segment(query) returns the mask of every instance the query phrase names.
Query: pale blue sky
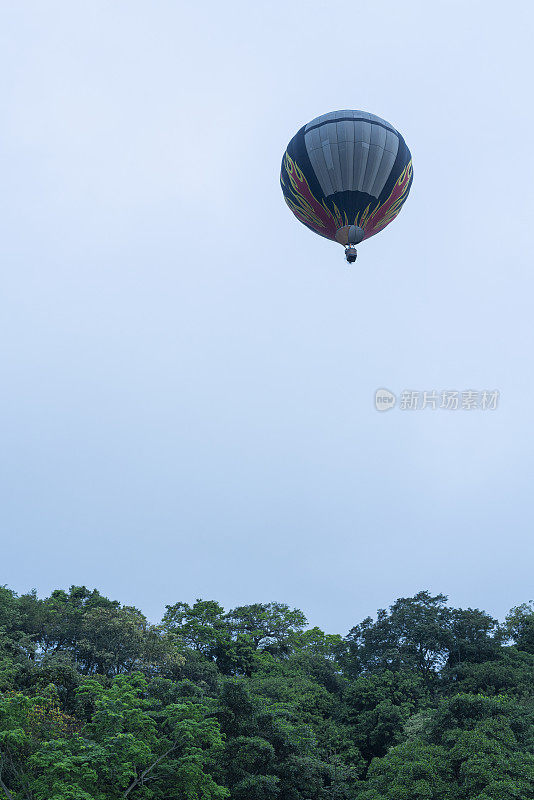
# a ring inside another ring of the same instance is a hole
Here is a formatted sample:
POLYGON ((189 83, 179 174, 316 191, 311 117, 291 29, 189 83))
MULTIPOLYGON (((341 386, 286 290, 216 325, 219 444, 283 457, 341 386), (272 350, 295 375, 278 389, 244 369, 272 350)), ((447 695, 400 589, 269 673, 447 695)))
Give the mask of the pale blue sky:
POLYGON ((298 2, 36 2, 0 2, 1 120, 0 308, 1 428, 0 518, 3 557, 0 580, 20 592, 84 583, 159 618, 165 603, 214 597, 226 606, 275 599, 303 609, 312 623, 340 633, 397 597, 425 588, 448 593, 453 604, 482 607, 497 615, 533 596, 533 304, 532 3, 524 2, 298 2), (346 267, 340 247, 314 235, 291 217, 277 183, 285 144, 302 124, 319 114, 342 108, 364 109, 387 119, 402 132, 413 154, 415 177, 411 195, 396 223, 360 247, 357 265, 346 267), (381 385, 393 389, 496 389, 502 393, 497 412, 375 412, 372 395, 381 385))

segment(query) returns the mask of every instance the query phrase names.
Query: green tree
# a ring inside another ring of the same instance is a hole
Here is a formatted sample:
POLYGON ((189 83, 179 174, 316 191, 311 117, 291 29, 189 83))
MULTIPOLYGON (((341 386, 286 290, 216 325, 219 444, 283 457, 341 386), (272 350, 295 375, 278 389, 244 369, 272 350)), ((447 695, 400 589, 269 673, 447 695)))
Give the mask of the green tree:
POLYGON ((414 740, 393 747, 383 758, 373 760, 369 769, 366 781, 359 783, 357 796, 358 800, 465 800, 458 792, 458 788, 455 783, 451 765, 444 748, 414 740))
POLYGON ((434 686, 439 675, 439 671, 446 661, 450 639, 450 611, 446 606, 447 597, 441 594, 432 597, 428 591, 421 591, 412 598, 400 598, 390 608, 389 613, 382 609, 378 611, 376 623, 369 617, 351 630, 348 637, 349 650, 348 667, 352 672, 408 669, 416 671, 421 676, 428 687, 434 686))
POLYGON ((228 639, 228 631, 224 618, 224 608, 217 602, 198 599, 192 606, 181 602, 166 606, 166 611, 162 621, 162 628, 166 631, 173 634, 185 646, 194 650, 207 658, 213 658, 221 639, 228 639))
POLYGON ((504 628, 504 633, 513 640, 519 650, 534 654, 534 607, 531 603, 520 605, 512 609, 506 618, 504 628))
POLYGON ((259 603, 237 607, 229 612, 225 617, 233 636, 245 636, 249 638, 255 649, 269 650, 274 653, 286 653, 290 652, 307 622, 305 615, 299 609, 291 609, 286 604, 272 602, 267 604, 259 603))
POLYGON ((0 738, 3 768, 0 787, 9 800, 27 795, 37 800, 121 800, 127 798, 159 798, 167 800, 221 800, 229 794, 213 780, 206 767, 215 750, 223 746, 217 723, 200 704, 184 703, 159 706, 146 697, 147 681, 141 674, 117 676, 108 689, 95 679, 87 679, 77 691, 82 707, 92 706, 90 721, 84 725, 62 714, 59 709, 47 707, 42 715, 43 700, 16 695, 2 709, 0 738))
POLYGON ((400 600, 354 627, 346 639, 306 626, 305 614, 282 603, 255 603, 226 612, 218 602, 200 600, 168 606, 161 625, 151 625, 140 611, 104 597, 97 591, 75 586, 40 600, 34 591, 20 596, 4 587, 0 590, 0 797, 16 800, 248 800, 534 800, 534 695, 533 606, 516 605, 502 626, 482 610, 450 608, 444 595, 424 592, 400 600))

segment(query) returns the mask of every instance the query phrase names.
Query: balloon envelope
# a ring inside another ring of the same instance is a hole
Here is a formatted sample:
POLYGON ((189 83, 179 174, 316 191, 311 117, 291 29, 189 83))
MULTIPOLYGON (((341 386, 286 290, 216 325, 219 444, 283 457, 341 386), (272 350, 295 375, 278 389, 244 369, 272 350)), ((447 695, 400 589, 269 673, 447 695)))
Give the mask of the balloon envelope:
POLYGON ((409 193, 413 175, 411 154, 402 136, 390 123, 370 113, 354 110, 342 110, 320 116, 303 126, 289 142, 282 161, 281 184, 286 203, 297 218, 310 229, 326 238, 347 244, 350 225, 363 229, 362 241, 382 230, 397 216, 409 193))

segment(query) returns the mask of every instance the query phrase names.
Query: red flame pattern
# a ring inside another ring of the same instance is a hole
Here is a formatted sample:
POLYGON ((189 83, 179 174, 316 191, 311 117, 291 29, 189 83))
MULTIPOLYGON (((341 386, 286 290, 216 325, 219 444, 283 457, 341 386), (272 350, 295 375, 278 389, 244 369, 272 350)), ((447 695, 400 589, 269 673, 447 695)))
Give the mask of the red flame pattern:
POLYGON ((413 174, 413 169, 411 160, 404 169, 387 199, 371 211, 371 203, 362 212, 357 214, 353 221, 349 221, 345 212, 341 212, 334 202, 332 211, 324 202, 319 202, 314 196, 302 171, 286 151, 283 165, 290 182, 289 188, 284 181, 284 169, 282 173, 281 181, 289 196, 284 195, 287 204, 293 213, 299 220, 319 234, 334 241, 337 230, 348 225, 353 224, 363 228, 365 232, 363 240, 367 239, 384 229, 398 214, 407 196, 413 174))

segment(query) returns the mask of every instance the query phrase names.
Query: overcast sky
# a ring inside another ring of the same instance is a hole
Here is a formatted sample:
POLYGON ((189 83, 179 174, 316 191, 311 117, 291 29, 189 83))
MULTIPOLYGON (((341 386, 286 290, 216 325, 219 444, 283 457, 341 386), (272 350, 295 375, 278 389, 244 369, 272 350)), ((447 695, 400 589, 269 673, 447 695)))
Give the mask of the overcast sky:
POLYGON ((455 605, 481 607, 497 616, 533 597, 533 211, 532 2, 457 1, 307 2, 101 2, 0 0, 1 291, 0 296, 0 470, 1 580, 19 592, 85 584, 141 609, 155 622, 167 603, 214 598, 226 607, 274 599, 303 609, 312 624, 343 633, 367 615, 423 588, 446 593, 455 605), (360 246, 357 264, 347 267, 341 247, 311 233, 290 214, 280 193, 279 166, 287 142, 302 125, 317 115, 336 109, 362 109, 384 117, 402 132, 414 158, 414 187, 400 216, 387 230, 360 246), (375 411, 374 392, 380 386, 392 390, 500 390, 497 410, 375 411))

